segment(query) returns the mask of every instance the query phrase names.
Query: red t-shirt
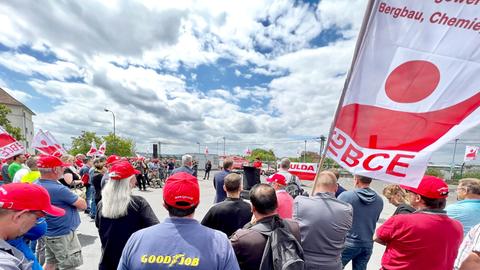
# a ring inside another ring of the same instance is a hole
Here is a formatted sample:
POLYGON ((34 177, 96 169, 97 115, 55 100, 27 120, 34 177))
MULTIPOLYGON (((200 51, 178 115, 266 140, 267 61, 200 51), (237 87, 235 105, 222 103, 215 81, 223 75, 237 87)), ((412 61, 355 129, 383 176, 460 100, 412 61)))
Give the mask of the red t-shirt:
POLYGON ((433 270, 448 269, 452 269, 463 237, 463 228, 460 222, 450 218, 446 214, 427 212, 419 212, 419 213, 395 215, 389 219, 377 229, 376 234, 379 239, 386 243, 386 249, 382 259, 382 265, 385 269, 394 270, 400 269, 404 270, 411 269, 433 270))
POLYGON ((262 162, 260 161, 256 161, 253 163, 253 167, 258 168, 258 169, 262 168, 262 162))
POLYGON ((277 211, 279 216, 283 219, 290 219, 292 218, 293 210, 293 203, 294 199, 293 198, 289 193, 284 190, 278 190, 276 193, 278 206, 277 211))

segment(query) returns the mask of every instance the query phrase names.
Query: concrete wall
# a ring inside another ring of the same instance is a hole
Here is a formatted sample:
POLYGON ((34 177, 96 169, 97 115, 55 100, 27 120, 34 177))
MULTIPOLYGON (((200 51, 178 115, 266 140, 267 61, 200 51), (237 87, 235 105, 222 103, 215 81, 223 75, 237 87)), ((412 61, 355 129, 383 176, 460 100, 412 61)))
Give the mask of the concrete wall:
POLYGON ((20 128, 23 136, 27 139, 21 142, 27 150, 27 152, 32 153, 35 151, 31 146, 33 140, 34 132, 34 125, 32 119, 32 114, 22 106, 6 105, 13 111, 6 118, 11 122, 12 126, 20 128))

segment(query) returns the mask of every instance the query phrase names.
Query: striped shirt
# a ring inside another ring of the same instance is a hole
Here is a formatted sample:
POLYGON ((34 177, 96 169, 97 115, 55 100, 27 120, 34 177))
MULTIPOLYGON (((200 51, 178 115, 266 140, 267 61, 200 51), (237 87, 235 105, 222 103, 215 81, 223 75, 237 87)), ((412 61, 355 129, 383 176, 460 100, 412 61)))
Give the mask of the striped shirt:
POLYGON ((457 257, 454 264, 454 270, 458 270, 463 262, 469 255, 472 252, 480 252, 480 224, 478 224, 472 228, 464 238, 459 250, 457 257))

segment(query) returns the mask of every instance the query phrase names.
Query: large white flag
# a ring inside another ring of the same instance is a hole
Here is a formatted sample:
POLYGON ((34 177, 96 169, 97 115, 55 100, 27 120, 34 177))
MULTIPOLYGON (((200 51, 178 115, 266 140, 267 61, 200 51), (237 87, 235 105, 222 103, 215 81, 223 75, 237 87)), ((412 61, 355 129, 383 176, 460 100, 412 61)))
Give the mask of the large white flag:
POLYGON ((104 141, 100 146, 97 151, 97 154, 100 155, 105 155, 106 149, 106 141, 104 141))
POLYGON ((45 131, 44 133, 50 141, 58 150, 59 151, 63 154, 67 153, 67 152, 63 147, 49 131, 45 131))
POLYGON ((44 154, 57 156, 58 157, 62 156, 65 152, 61 146, 57 143, 51 134, 50 133, 50 137, 48 136, 46 132, 44 132, 40 129, 34 137, 33 139, 32 146, 34 148, 40 152, 44 154))
POLYGON ((90 149, 89 150, 86 154, 87 156, 91 156, 93 157, 97 155, 97 151, 96 144, 94 140, 92 140, 90 149))
POLYGON ((466 146, 466 149, 464 159, 465 162, 468 161, 476 160, 478 153, 479 147, 477 146, 466 146))
POLYGON ((406 0, 402 1, 388 0, 372 0, 367 11, 368 16, 358 43, 357 49, 347 81, 328 148, 328 155, 352 173, 416 187, 425 171, 429 158, 433 152, 465 131, 480 123, 480 49, 480 5, 471 5, 452 1, 426 0, 406 0))

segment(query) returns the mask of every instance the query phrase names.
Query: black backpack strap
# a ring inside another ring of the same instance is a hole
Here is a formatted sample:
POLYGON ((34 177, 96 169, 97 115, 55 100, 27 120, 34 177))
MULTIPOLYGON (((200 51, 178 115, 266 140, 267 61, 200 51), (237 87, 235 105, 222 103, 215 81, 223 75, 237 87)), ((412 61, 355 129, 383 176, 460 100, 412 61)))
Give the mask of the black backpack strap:
POLYGON ((272 264, 273 260, 271 244, 271 235, 274 228, 274 227, 271 226, 275 223, 273 221, 268 223, 262 222, 258 223, 249 228, 260 233, 266 238, 266 243, 265 247, 263 251, 261 262, 259 268, 259 270, 271 270, 273 265, 272 264))

